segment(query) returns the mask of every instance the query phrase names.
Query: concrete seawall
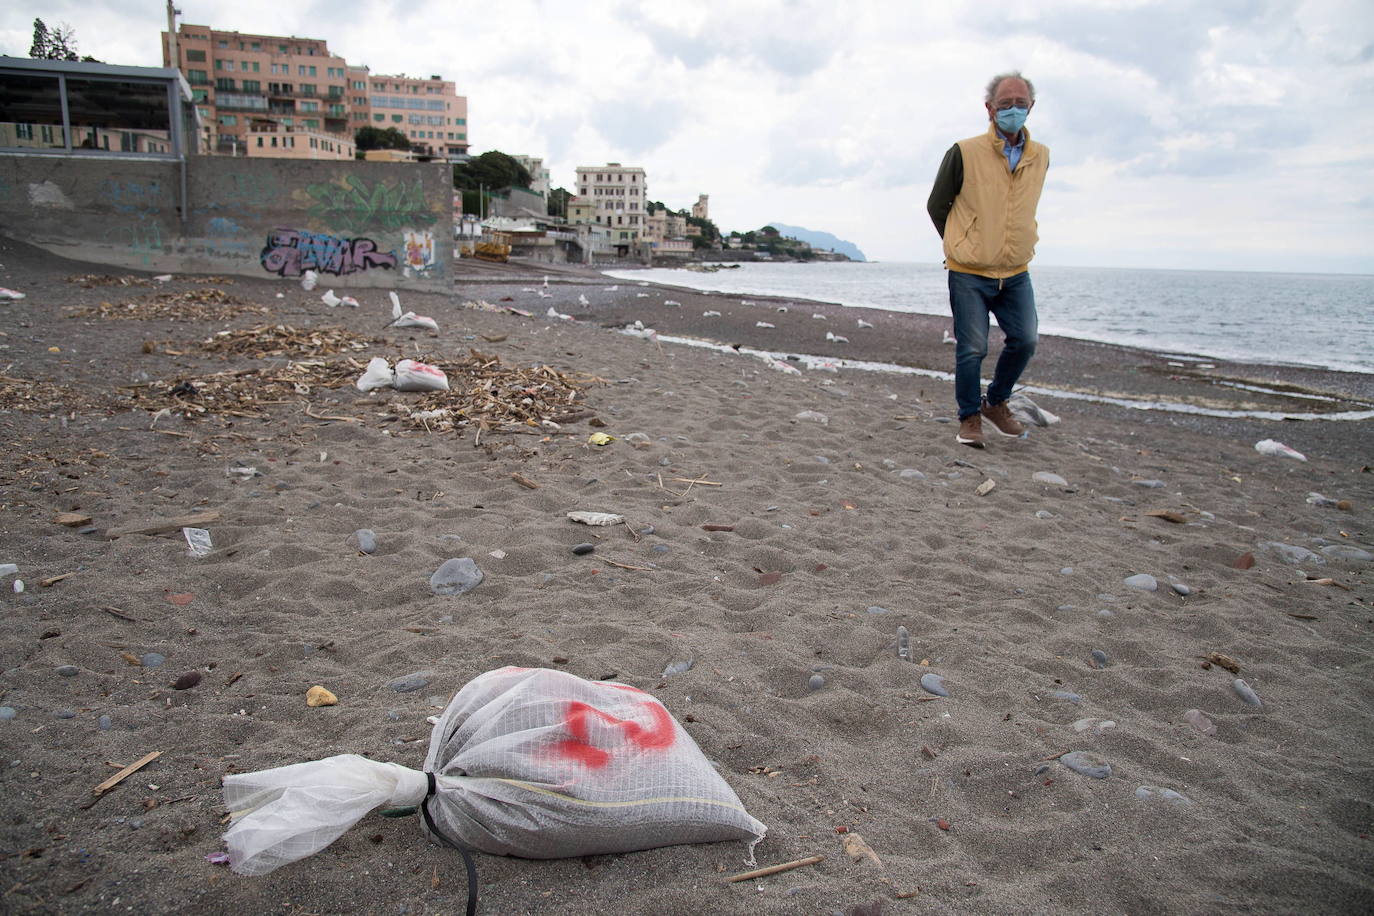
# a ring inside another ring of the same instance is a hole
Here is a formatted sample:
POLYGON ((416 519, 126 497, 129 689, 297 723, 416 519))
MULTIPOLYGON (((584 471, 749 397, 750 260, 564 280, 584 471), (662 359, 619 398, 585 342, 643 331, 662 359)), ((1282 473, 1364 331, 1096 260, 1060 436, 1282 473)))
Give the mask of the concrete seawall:
POLYGON ((0 233, 68 257, 119 267, 168 272, 192 272, 297 278, 308 268, 317 271, 324 285, 448 290, 453 252, 451 169, 444 163, 388 163, 213 157, 192 157, 185 161, 0 155, 0 233))

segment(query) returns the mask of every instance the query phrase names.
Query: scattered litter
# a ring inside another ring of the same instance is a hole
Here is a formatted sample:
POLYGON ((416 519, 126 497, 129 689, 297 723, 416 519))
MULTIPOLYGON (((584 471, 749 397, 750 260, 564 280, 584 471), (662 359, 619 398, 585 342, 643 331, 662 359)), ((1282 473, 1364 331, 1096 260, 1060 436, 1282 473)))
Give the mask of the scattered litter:
POLYGON ((826 332, 825 340, 840 343, 849 343, 848 338, 840 335, 836 335, 831 332, 826 332))
POLYGON ((566 514, 570 520, 592 526, 609 526, 623 523, 626 518, 622 515, 602 512, 586 511, 570 511, 566 514))
POLYGON ((207 555, 213 550, 213 546, 210 533, 207 529, 190 527, 183 527, 182 531, 188 546, 189 555, 196 558, 200 558, 207 555))
POLYGON ((873 324, 865 320, 861 319, 857 319, 857 326, 862 329, 865 328, 872 328, 875 326, 873 324))
POLYGON ((157 275, 153 277, 153 280, 160 282, 170 282, 173 278, 173 274, 165 274, 161 275, 157 275))
POLYGON ((449 384, 446 373, 434 366, 414 360, 404 359, 396 363, 394 387, 399 391, 449 391, 449 384))
POLYGON ((1042 427, 1052 426, 1060 422, 1060 418, 1056 415, 1038 405, 1025 395, 1017 393, 1008 398, 1007 406, 1015 418, 1024 424, 1042 427))
POLYGON ((397 328, 414 327, 438 330, 437 322, 433 318, 419 315, 412 311, 403 312, 398 295, 394 291, 389 293, 392 303, 392 320, 388 326, 397 328))
POLYGON ((385 358, 379 357, 373 357, 369 362, 364 372, 355 383, 357 388, 361 391, 366 392, 385 387, 393 387, 396 375, 385 358))
POLYGON ((817 320, 828 320, 826 315, 819 313, 812 313, 811 318, 817 320))
POLYGON ((702 317, 719 317, 723 314, 719 311, 713 310, 707 310, 702 313, 702 317))
POLYGON ((585 307, 590 305, 589 301, 585 295, 586 294, 579 294, 578 300, 578 304, 585 307))
POLYGON ((680 307, 681 303, 675 300, 668 299, 670 300, 664 300, 663 305, 667 306, 671 306, 680 307))
POLYGON ((0 287, 0 299, 7 300, 21 300, 26 298, 26 294, 9 288, 0 287))
POLYGON ((787 374, 798 375, 802 374, 800 370, 786 362, 766 354, 760 353, 758 355, 767 365, 776 370, 781 371, 787 374))
POLYGON ((546 313, 546 317, 554 319, 568 321, 572 320, 572 316, 567 314, 559 313, 554 307, 550 306, 546 313))
POLYGON ((758 321, 755 326, 759 328, 771 329, 776 327, 774 324, 762 321, 758 321))
POLYGON ((313 290, 316 286, 318 282, 318 274, 313 270, 308 269, 304 273, 300 281, 302 288, 307 291, 313 290))
POLYGON ((204 860, 211 864, 218 865, 230 865, 230 859, 229 854, 223 851, 206 854, 204 860))
POLYGON ((594 432, 589 435, 587 440, 589 444, 597 446, 604 446, 614 441, 616 438, 601 432, 594 432))
POLYGON ((1306 462, 1306 458, 1303 454, 1276 440, 1266 439, 1256 443, 1254 447, 1256 451, 1263 455, 1270 456, 1284 457, 1306 462))

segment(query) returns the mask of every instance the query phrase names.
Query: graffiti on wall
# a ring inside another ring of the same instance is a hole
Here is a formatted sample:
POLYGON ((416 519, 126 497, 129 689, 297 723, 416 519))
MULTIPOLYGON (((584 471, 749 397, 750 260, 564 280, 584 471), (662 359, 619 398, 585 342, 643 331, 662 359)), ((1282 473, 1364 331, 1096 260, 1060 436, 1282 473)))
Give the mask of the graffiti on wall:
POLYGON ((372 183, 355 175, 349 175, 341 182, 320 183, 308 185, 305 191, 313 202, 308 212, 316 221, 334 231, 361 234, 369 230, 395 230, 407 225, 430 225, 436 220, 425 198, 421 179, 410 182, 403 180, 379 181, 372 183))
POLYGON ((399 261, 393 252, 381 252, 371 238, 347 238, 299 230, 278 228, 268 235, 267 242, 260 255, 263 269, 284 277, 298 277, 307 269, 342 276, 374 268, 394 269, 399 261))
POLYGON ((434 240, 433 233, 427 230, 408 230, 403 233, 405 257, 405 268, 407 272, 412 271, 423 273, 433 267, 435 263, 434 240))
POLYGON ((164 253, 166 248, 162 232, 162 222, 166 201, 162 184, 158 180, 140 181, 112 178, 101 182, 100 193, 102 199, 118 217, 106 231, 106 238, 115 243, 124 245, 137 256, 145 267, 152 266, 154 256, 164 253))

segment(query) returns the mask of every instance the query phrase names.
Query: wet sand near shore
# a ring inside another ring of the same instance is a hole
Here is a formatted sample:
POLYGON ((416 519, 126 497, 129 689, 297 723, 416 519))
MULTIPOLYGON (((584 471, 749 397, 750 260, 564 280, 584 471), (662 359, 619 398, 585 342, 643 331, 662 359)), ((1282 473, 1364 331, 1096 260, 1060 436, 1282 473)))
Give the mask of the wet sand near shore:
MULTIPOLYGON (((438 331, 390 329, 386 291, 253 278, 152 277, 70 261, 0 240, 0 285, 26 293, 0 310, 0 543, 0 623, 0 911, 18 913, 394 914, 444 916, 462 912, 467 883, 456 852, 427 842, 419 819, 370 815, 316 855, 253 879, 214 863, 226 825, 221 777, 349 753, 421 769, 434 715, 474 676, 509 665, 550 668, 639 688, 662 703, 769 834, 754 850, 758 867, 808 860, 789 872, 728 884, 749 867, 744 843, 724 842, 544 861, 478 854, 482 913, 684 914, 1132 912, 1363 913, 1374 907, 1369 844, 1374 815, 1374 495, 1369 422, 1265 421, 1198 417, 1037 396, 1062 422, 976 451, 954 443, 952 386, 942 379, 850 370, 783 373, 755 358, 610 331, 624 322, 746 346, 948 369, 942 319, 692 293, 534 265, 456 265, 452 294, 401 294, 403 307, 436 318, 438 331), (369 359, 405 356, 444 367, 450 393, 362 392, 352 385, 369 359), (448 560, 468 558, 483 581, 462 595, 434 594, 429 577, 448 560), (623 514, 627 524, 595 529, 568 519, 573 510, 623 514), (1308 454, 1307 462, 1256 453, 1259 438, 1279 439, 1308 454), (193 557, 181 529, 206 529, 213 547, 193 557), (320 295, 331 286, 361 306, 327 308, 320 295), (306 705, 316 685, 336 696, 335 705, 306 705), (374 532, 375 551, 359 551, 358 530, 374 532), (108 792, 94 789, 145 759, 108 792)), ((1341 410, 1368 398, 1360 376, 1230 364, 1182 373, 1155 354, 1046 338, 1027 382, 1100 392, 1298 411, 1303 400, 1218 386, 1208 373, 1329 392, 1341 410)))

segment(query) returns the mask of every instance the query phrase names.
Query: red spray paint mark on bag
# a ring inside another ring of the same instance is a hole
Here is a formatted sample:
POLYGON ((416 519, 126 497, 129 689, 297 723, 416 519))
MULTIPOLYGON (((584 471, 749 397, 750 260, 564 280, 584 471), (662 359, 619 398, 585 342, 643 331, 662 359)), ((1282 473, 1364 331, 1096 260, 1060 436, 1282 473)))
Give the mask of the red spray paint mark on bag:
POLYGON ((658 701, 646 700, 641 706, 647 709, 653 721, 652 726, 646 727, 635 721, 619 718, 580 701, 569 701, 564 724, 572 738, 557 743, 554 748, 556 753, 594 769, 604 768, 612 759, 612 752, 590 743, 589 728, 592 720, 596 719, 620 729, 625 739, 645 751, 666 749, 675 743, 675 723, 667 710, 658 701))

